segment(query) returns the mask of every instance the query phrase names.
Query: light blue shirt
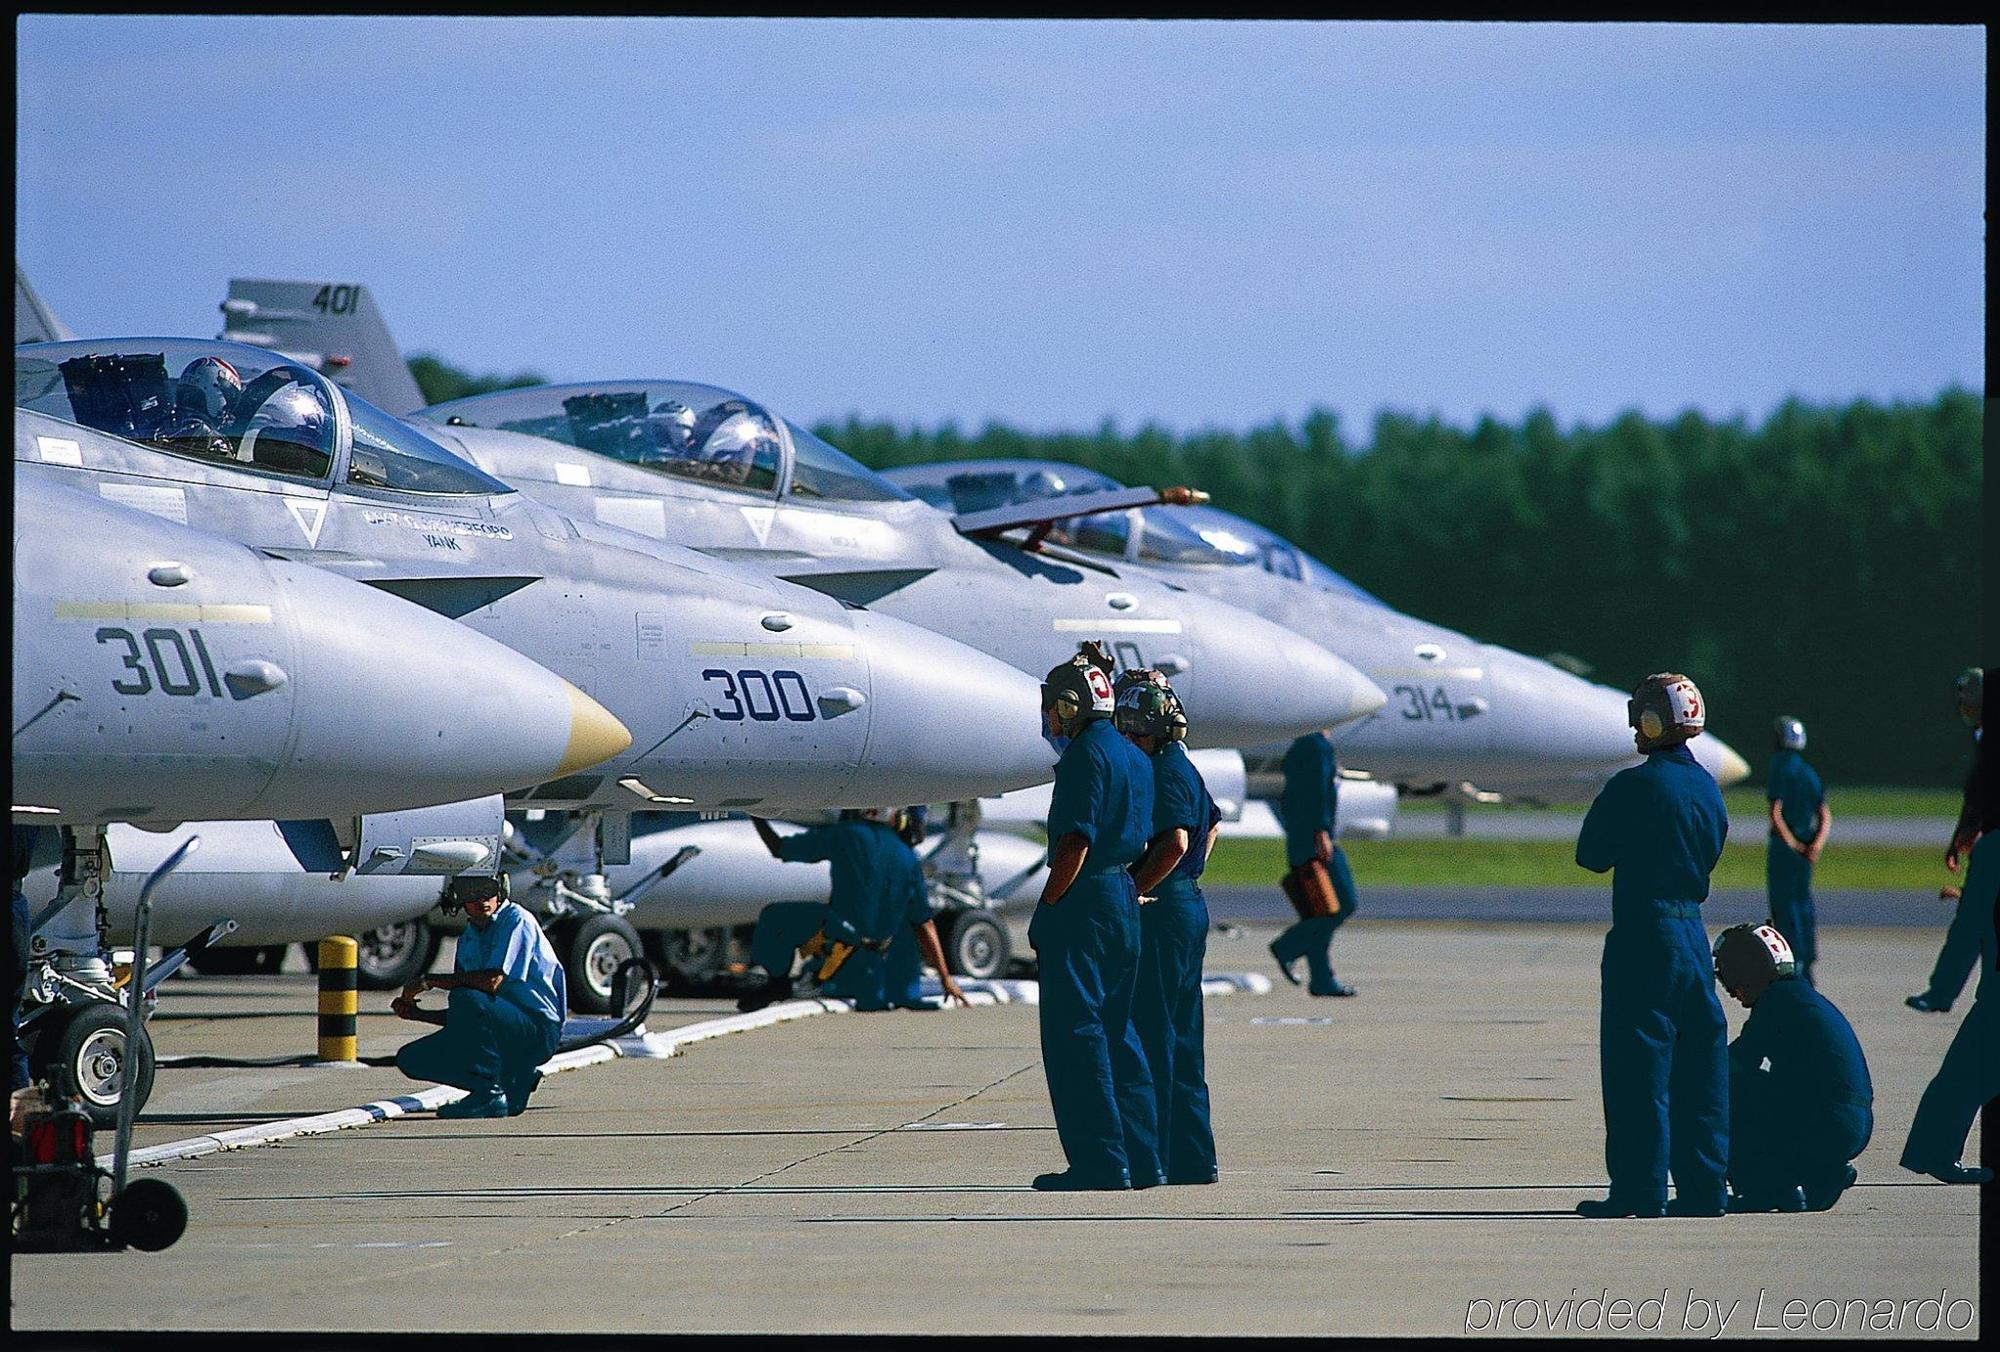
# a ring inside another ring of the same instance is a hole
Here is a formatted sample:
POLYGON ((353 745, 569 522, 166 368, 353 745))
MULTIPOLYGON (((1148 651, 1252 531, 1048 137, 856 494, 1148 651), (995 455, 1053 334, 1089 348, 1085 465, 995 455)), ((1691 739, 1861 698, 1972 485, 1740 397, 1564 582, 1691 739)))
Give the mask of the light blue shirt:
POLYGON ((497 994, 535 1017, 560 1023, 567 1019, 566 981, 563 966, 533 915, 515 902, 503 902, 483 932, 469 923, 457 942, 455 973, 498 970, 504 976, 497 994))

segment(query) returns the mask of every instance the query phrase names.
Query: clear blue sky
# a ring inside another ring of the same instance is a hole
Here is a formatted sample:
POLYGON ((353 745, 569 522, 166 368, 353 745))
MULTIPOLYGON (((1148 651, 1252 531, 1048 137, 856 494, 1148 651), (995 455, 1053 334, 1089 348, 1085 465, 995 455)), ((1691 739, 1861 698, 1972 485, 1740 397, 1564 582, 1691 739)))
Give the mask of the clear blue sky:
POLYGON ((17 255, 47 302, 78 332, 214 333, 228 276, 322 276, 370 283, 402 344, 477 370, 535 368, 556 379, 676 375, 738 387, 802 421, 847 415, 1088 429, 1102 419, 1239 427, 1328 405, 1359 437, 1378 408, 1514 418, 1542 402, 1566 424, 1637 409, 1761 415, 1782 398, 1919 397, 1983 382, 1984 34, 1977 28, 1331 23, 28 17, 18 20, 17 255))

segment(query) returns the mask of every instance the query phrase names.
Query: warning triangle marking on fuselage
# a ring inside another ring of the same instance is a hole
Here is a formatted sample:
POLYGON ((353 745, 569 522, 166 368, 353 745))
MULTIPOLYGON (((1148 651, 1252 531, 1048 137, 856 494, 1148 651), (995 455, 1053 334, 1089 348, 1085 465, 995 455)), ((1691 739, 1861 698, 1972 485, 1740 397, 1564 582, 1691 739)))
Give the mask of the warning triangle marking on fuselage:
POLYGON ((306 537, 309 546, 315 547, 325 519, 327 504, 318 501, 286 497, 285 501, 287 508, 306 537))

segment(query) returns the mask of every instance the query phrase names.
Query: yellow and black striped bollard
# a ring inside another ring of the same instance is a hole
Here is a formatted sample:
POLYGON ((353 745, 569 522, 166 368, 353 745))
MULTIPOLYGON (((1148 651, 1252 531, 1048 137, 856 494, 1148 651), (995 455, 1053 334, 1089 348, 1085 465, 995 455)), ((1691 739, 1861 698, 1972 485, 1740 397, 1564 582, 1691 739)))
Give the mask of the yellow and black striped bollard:
POLYGON ((358 989, 357 973, 358 945, 355 939, 347 936, 333 936, 319 941, 318 1056, 322 1063, 354 1063, 358 1061, 357 1035, 358 989))

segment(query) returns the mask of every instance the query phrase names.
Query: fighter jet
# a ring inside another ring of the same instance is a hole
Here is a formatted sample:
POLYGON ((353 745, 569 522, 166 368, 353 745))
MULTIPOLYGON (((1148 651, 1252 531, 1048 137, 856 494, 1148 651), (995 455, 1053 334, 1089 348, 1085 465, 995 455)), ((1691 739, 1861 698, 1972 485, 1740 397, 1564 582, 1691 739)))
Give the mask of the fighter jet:
MULTIPOLYGON (((1051 505, 1048 541, 1255 611, 1346 656, 1390 695, 1388 705, 1336 737, 1343 764, 1410 791, 1543 802, 1589 798, 1609 775, 1635 762, 1624 692, 1588 682, 1558 667, 1401 613, 1274 533, 1212 505, 1130 506, 1055 519, 1054 503, 1090 505, 1130 490, 1102 474, 1060 462, 1009 459, 945 462, 896 469, 883 476, 941 509, 967 515, 1051 505)), ((1737 753, 1711 734, 1690 746, 1725 787, 1745 779, 1749 767, 1737 753)), ((1249 752, 1253 797, 1276 793, 1276 747, 1249 752)))
POLYGON ((961 532, 953 522, 803 429, 733 391, 682 382, 626 381, 512 390, 442 404, 418 415, 433 435, 522 490, 560 509, 653 537, 686 541, 710 556, 741 561, 850 603, 930 628, 1039 676, 1086 639, 1104 639, 1124 666, 1156 666, 1170 673, 1190 710, 1196 746, 1230 746, 1343 723, 1379 708, 1386 696, 1337 656, 1245 611, 1076 558, 1058 559, 961 532))

